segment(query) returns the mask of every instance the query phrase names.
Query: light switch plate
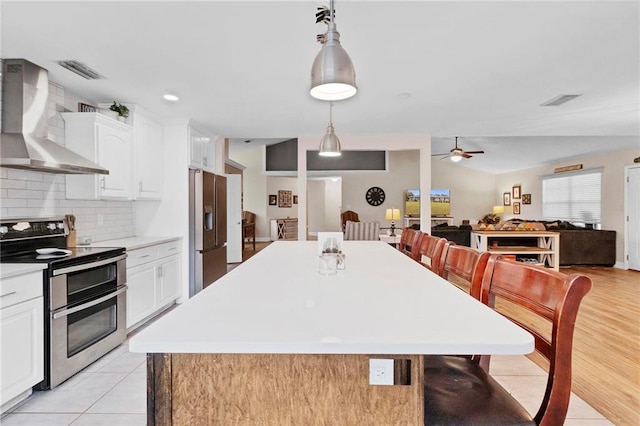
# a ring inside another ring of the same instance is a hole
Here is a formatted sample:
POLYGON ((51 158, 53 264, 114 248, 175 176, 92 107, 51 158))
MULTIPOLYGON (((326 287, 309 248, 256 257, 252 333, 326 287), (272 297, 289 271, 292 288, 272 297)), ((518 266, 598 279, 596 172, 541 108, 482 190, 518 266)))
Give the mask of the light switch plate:
POLYGON ((394 359, 370 359, 369 362, 370 366, 369 371, 369 381, 370 385, 394 385, 394 359))

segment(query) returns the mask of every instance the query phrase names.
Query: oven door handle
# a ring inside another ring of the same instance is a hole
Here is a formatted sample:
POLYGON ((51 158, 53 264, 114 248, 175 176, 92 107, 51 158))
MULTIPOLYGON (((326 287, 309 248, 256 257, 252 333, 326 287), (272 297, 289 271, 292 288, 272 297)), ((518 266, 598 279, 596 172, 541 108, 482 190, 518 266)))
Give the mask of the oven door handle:
POLYGON ((59 269, 53 271, 52 275, 55 276, 75 272, 92 268, 112 263, 114 263, 127 257, 126 253, 115 257, 113 257, 90 263, 83 264, 59 269))
POLYGON ((126 291, 128 287, 127 284, 114 292, 108 294, 99 298, 78 306, 53 313, 53 320, 58 319, 63 317, 99 304, 116 296, 126 291))

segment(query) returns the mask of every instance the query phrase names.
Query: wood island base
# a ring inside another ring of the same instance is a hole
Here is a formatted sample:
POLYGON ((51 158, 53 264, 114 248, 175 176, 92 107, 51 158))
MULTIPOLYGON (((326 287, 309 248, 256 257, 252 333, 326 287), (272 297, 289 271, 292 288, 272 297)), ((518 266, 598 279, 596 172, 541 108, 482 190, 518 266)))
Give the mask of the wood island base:
POLYGON ((409 425, 424 424, 423 403, 423 359, 421 355, 365 355, 343 354, 321 355, 297 354, 168 354, 147 354, 147 425, 154 425, 336 425, 396 424, 409 425), (369 384, 369 362, 371 358, 394 358, 394 385, 382 386, 369 384))

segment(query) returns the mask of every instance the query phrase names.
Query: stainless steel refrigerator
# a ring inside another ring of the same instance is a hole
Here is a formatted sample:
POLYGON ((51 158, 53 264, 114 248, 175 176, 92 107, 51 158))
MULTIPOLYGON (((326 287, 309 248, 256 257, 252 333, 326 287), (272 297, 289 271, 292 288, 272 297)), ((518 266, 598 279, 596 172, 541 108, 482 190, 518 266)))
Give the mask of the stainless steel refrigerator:
POLYGON ((190 273, 189 294, 192 296, 224 275, 227 269, 226 251, 227 233, 227 209, 226 178, 203 171, 191 169, 189 173, 190 194, 189 199, 189 269, 190 273))

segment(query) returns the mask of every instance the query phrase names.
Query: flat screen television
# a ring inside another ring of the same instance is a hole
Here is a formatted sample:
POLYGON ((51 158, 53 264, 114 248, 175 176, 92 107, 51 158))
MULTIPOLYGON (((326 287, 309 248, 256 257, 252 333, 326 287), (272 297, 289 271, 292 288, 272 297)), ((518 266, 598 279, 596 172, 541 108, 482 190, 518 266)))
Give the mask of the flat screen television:
POLYGON ((433 217, 450 216, 450 190, 446 189, 431 189, 430 194, 431 216, 433 217))

